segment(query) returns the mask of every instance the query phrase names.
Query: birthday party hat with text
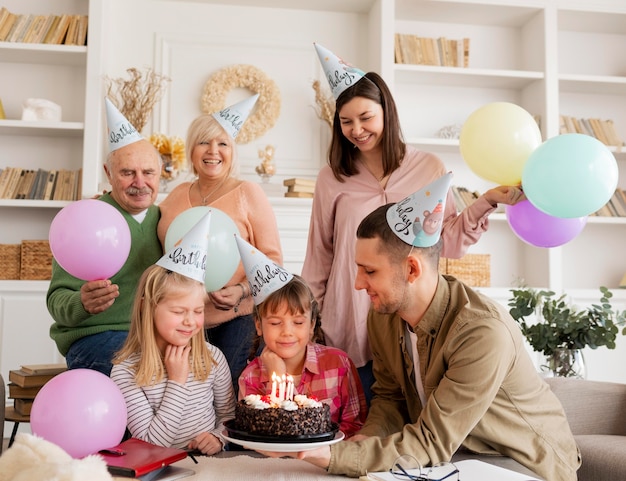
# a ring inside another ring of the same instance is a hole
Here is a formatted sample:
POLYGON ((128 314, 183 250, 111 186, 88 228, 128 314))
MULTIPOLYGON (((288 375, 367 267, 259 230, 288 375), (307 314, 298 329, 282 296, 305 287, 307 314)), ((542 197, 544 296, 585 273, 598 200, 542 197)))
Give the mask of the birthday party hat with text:
POLYGON ((243 239, 235 235, 242 262, 252 293, 255 305, 258 305, 266 299, 269 295, 282 287, 292 280, 293 276, 292 274, 276 264, 263 253, 243 239))
POLYGON ((388 225, 396 235, 406 243, 416 247, 429 247, 437 243, 440 237, 444 216, 446 199, 453 173, 448 173, 390 207, 386 213, 388 225))
POLYGON ((256 94, 231 106, 225 108, 217 112, 212 114, 213 116, 233 139, 235 139, 239 133, 242 126, 250 114, 260 94, 256 94))
POLYGON ((156 264, 169 270, 194 279, 204 284, 206 267, 206 262, 209 245, 209 235, 211 219, 211 211, 209 210, 181 239, 176 242, 173 246, 156 264))
POLYGON ((333 96, 336 100, 342 92, 353 85, 366 75, 362 70, 352 66, 318 43, 314 43, 320 62, 327 80, 330 86, 333 96))
POLYGON ((111 152, 130 144, 143 139, 143 137, 139 134, 135 128, 108 98, 105 97, 108 137, 109 147, 111 152))

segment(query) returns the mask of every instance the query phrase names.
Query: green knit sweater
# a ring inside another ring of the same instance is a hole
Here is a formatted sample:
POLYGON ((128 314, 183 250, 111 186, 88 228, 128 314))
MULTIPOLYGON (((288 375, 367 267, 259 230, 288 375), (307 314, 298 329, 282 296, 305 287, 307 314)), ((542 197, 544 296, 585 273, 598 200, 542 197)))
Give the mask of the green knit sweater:
POLYGON ((162 249, 155 230, 160 217, 159 207, 153 205, 149 208, 143 223, 138 223, 130 214, 123 210, 109 194, 99 196, 99 200, 109 203, 122 213, 129 226, 131 235, 131 247, 128 259, 119 272, 110 278, 111 282, 119 286, 119 296, 111 306, 103 312, 92 315, 85 310, 80 300, 80 288, 85 282, 74 277, 61 268, 55 260, 53 263, 52 276, 46 299, 48 309, 54 321, 50 329, 50 336, 56 343, 60 353, 65 356, 70 346, 77 340, 87 336, 111 330, 128 330, 130 325, 130 317, 136 289, 140 277, 146 268, 156 262, 162 255, 162 249))

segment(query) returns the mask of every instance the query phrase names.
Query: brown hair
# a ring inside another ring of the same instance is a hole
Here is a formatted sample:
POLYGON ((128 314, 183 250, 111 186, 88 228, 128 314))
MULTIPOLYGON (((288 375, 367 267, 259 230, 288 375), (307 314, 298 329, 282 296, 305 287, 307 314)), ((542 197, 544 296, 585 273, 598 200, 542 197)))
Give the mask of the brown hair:
MULTIPOLYGON (((155 384, 161 381, 165 376, 166 372, 160 350, 156 343, 155 320, 155 313, 157 305, 168 297, 183 292, 187 292, 192 287, 199 285, 204 289, 202 283, 157 265, 152 265, 145 270, 140 279, 134 301, 131 318, 131 324, 128 336, 123 346, 114 358, 113 363, 118 364, 135 354, 139 354, 139 359, 132 367, 135 371, 135 380, 139 386, 155 384)), ((204 330, 200 329, 190 340, 191 349, 190 354, 191 369, 196 380, 203 381, 207 379, 215 362, 206 345, 204 337, 204 330)))
MULTIPOLYGON (((319 306, 312 293, 309 287, 302 277, 294 275, 292 280, 282 287, 268 296, 265 300, 255 307, 253 315, 256 321, 260 321, 265 316, 276 311, 286 305, 289 313, 294 314, 302 314, 308 311, 311 311, 311 321, 314 325, 314 329, 312 341, 321 344, 325 344, 325 337, 321 325, 321 318, 319 306)), ((250 353, 249 360, 255 359, 263 337, 258 335, 254 342, 250 353)))
POLYGON ((359 173, 356 163, 359 151, 342 133, 339 113, 342 107, 355 97, 361 97, 369 99, 381 105, 383 111, 382 160, 383 171, 386 177, 399 167, 405 155, 406 147, 401 130, 399 118, 395 102, 388 87, 382 78, 376 72, 368 72, 363 78, 340 94, 336 102, 336 106, 332 129, 332 138, 329 150, 329 164, 338 181, 343 182, 343 177, 348 177, 359 173))
POLYGON ((441 237, 433 246, 425 248, 419 247, 413 247, 405 242, 396 235, 388 225, 386 214, 388 209, 395 204, 391 203, 379 207, 366 216, 358 226, 356 235, 358 239, 373 239, 377 238, 381 240, 380 249, 385 251, 391 260, 395 262, 400 262, 408 256, 412 249, 419 251, 422 257, 433 267, 437 270, 442 245, 442 241, 441 237))

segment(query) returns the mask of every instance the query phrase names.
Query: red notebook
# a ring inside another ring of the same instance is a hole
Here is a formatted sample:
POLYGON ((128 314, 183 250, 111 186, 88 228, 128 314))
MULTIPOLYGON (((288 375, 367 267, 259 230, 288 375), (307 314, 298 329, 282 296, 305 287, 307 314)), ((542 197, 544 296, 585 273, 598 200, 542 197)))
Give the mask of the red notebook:
POLYGON ((155 445, 135 438, 131 438, 111 448, 99 451, 99 453, 104 459, 108 467, 108 471, 113 475, 117 476, 134 477, 139 477, 183 459, 187 457, 187 451, 176 448, 167 448, 155 445))

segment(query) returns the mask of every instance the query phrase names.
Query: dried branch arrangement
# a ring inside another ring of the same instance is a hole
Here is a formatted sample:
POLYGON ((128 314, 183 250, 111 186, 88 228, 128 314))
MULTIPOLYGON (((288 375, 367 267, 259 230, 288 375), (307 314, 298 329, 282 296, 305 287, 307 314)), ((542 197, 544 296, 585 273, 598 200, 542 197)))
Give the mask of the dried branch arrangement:
POLYGON ((313 80, 312 86, 315 92, 315 101, 317 106, 316 111, 318 118, 325 121, 332 128, 335 111, 335 101, 332 95, 323 93, 319 80, 313 80))
POLYGON ((126 70, 130 78, 114 78, 104 77, 107 84, 107 95, 120 111, 140 133, 143 129, 149 118, 156 103, 162 98, 166 86, 172 79, 155 72, 150 67, 143 72, 136 68, 130 68, 126 70))

